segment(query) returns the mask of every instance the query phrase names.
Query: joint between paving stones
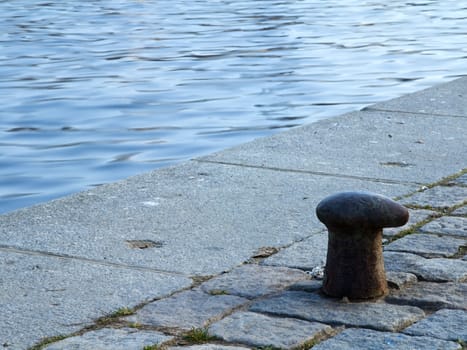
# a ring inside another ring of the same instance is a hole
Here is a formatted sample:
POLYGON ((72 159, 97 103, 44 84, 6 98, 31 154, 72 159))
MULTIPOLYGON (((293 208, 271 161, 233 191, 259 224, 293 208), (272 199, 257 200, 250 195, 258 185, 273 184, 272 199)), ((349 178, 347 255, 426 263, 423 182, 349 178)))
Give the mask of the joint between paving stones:
POLYGON ((419 184, 423 186, 421 188, 417 190, 401 196, 396 197, 395 200, 399 200, 402 199, 407 198, 417 193, 426 191, 428 189, 438 186, 459 186, 464 187, 466 186, 462 184, 452 183, 453 180, 457 179, 466 174, 467 174, 467 168, 465 168, 455 173, 442 178, 440 180, 427 184, 419 184))
POLYGON ((281 172, 285 172, 301 174, 317 175, 318 176, 331 177, 347 179, 360 180, 373 182, 378 183, 390 184, 413 185, 423 185, 423 183, 417 182, 406 181, 387 179, 370 177, 350 175, 348 174, 342 174, 305 170, 284 168, 263 166, 222 161, 217 161, 202 159, 194 159, 194 161, 201 163, 217 164, 231 166, 248 168, 281 172))
POLYGON ((465 116, 463 115, 448 114, 432 113, 426 112, 412 111, 408 111, 393 109, 376 108, 371 106, 366 106, 359 110, 362 112, 378 112, 397 113, 410 115, 419 116, 433 116, 444 117, 461 118, 465 118, 465 116))

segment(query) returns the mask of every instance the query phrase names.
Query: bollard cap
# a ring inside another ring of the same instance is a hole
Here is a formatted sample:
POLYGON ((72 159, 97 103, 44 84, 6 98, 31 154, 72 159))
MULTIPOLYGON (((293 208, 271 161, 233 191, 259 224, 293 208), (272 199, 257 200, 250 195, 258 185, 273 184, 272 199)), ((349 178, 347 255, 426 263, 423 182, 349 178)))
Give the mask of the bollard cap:
POLYGON ((387 227, 396 227, 404 225, 408 221, 409 215, 407 208, 385 196, 369 192, 341 192, 327 197, 320 202, 316 209, 316 214, 319 220, 325 224, 328 228, 345 228, 349 229, 354 228, 358 228, 377 229, 387 227))

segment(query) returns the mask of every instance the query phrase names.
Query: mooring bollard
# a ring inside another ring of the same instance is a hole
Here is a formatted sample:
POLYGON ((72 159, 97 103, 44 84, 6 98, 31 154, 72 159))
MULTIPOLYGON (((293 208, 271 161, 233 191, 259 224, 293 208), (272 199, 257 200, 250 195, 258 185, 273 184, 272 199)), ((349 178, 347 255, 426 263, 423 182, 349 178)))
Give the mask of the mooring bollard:
POLYGON ((318 219, 325 224, 329 233, 329 240, 323 286, 323 293, 333 297, 346 297, 350 299, 370 299, 380 297, 386 294, 388 290, 382 252, 382 230, 386 227, 396 227, 404 225, 408 220, 409 214, 407 209, 398 203, 384 196, 366 192, 342 192, 330 196, 322 200, 315 209, 318 219))

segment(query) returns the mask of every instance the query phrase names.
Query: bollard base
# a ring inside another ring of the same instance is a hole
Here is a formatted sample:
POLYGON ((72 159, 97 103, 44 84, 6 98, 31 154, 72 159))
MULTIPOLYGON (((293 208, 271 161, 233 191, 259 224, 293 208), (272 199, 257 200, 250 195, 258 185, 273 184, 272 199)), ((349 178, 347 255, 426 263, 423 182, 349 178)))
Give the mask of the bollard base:
POLYGON ((331 231, 329 233, 329 239, 326 265, 322 290, 327 295, 332 297, 341 298, 346 297, 350 300, 369 299, 373 299, 385 296, 388 292, 388 287, 384 267, 381 242, 382 238, 382 230, 359 230, 337 235, 331 231))

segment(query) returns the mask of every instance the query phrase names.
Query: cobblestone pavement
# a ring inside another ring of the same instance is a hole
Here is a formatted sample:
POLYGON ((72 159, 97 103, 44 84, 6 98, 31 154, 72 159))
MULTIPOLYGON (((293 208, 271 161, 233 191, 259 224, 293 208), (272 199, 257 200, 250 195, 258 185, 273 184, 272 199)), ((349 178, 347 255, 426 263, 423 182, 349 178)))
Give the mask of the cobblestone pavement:
POLYGON ((282 249, 264 249, 242 265, 226 273, 200 279, 190 288, 131 310, 120 310, 110 317, 99 320, 94 326, 63 339, 51 339, 43 348, 49 350, 82 349, 146 349, 229 350, 261 348, 266 349, 317 349, 465 349, 467 341, 467 185, 465 172, 397 199, 410 209, 411 218, 408 224, 398 229, 384 231, 385 263, 390 292, 384 299, 368 302, 352 302, 327 298, 320 293, 322 275, 315 272, 321 268, 325 258, 327 236, 323 231, 282 249))

